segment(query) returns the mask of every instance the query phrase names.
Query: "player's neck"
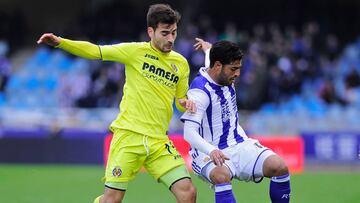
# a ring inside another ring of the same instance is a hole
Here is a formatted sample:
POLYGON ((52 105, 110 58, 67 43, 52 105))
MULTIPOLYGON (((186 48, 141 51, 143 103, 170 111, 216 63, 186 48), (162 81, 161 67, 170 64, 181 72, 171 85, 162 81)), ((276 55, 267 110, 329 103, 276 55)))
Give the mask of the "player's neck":
POLYGON ((164 55, 167 55, 171 52, 164 52, 162 51, 157 47, 155 45, 151 40, 149 43, 151 48, 155 50, 155 51, 160 53, 164 55))
POLYGON ((213 68, 208 68, 207 72, 210 78, 217 84, 219 84, 218 79, 216 76, 217 76, 216 70, 213 68))

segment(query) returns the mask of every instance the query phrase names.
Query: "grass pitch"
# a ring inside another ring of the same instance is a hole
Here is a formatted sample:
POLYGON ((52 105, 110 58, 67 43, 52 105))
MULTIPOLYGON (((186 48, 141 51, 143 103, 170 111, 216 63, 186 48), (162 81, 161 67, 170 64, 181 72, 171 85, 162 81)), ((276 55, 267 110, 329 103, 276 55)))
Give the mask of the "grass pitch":
MULTIPOLYGON (((8 165, 0 164, 0 203, 92 203, 94 198, 103 192, 103 185, 101 181, 104 171, 103 167, 99 166, 49 165, 8 165)), ((293 175, 291 178, 292 194, 291 203, 360 203, 360 171, 352 172, 308 172, 298 175, 293 175)), ((158 184, 152 177, 145 173, 140 173, 133 182, 129 183, 129 189, 125 196, 124 203, 162 203, 175 202, 174 198, 171 194, 162 184, 158 184)), ((268 190, 269 180, 265 179, 262 183, 258 184, 234 181, 233 187, 238 203, 269 203, 268 190)), ((193 180, 198 190, 198 203, 209 203, 214 202, 213 191, 202 181, 194 176, 193 180)))

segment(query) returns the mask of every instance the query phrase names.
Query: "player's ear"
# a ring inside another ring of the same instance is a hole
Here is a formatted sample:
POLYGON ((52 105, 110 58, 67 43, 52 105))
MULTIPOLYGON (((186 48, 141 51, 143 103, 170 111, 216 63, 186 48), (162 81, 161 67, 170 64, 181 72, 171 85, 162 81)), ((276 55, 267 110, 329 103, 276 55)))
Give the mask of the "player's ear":
POLYGON ((153 28, 152 27, 148 27, 147 30, 148 35, 150 38, 151 40, 153 37, 155 32, 153 28))
POLYGON ((221 69, 222 67, 222 63, 219 61, 215 61, 214 66, 212 66, 216 69, 221 69))

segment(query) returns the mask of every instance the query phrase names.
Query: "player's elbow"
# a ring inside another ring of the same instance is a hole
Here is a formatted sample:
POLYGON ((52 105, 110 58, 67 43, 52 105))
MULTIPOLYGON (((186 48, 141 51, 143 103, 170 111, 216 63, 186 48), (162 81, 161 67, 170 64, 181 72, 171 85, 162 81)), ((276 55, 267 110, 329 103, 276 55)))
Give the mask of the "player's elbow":
POLYGON ((184 121, 184 140, 191 144, 191 138, 190 140, 191 134, 191 128, 189 128, 189 124, 188 121, 184 121))

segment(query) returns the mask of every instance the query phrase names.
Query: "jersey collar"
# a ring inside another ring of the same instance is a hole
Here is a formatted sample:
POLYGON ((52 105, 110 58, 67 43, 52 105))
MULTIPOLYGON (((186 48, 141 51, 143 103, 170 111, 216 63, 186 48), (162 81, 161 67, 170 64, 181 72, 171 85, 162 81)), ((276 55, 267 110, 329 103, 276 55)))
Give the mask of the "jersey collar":
POLYGON ((218 86, 222 86, 220 85, 213 80, 210 76, 207 71, 208 71, 209 68, 205 67, 201 67, 203 68, 200 68, 199 73, 204 77, 210 82, 218 86))

